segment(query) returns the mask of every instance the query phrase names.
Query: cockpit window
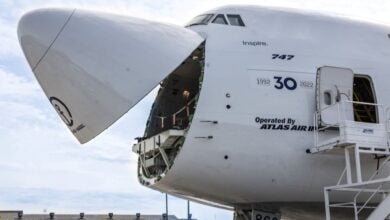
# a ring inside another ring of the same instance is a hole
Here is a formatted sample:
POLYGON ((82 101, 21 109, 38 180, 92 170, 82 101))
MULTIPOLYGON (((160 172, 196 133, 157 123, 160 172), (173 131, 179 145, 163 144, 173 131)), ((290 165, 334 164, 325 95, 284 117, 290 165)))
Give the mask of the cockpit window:
POLYGON ((224 15, 222 14, 218 14, 214 19, 212 22, 213 23, 226 25, 228 24, 226 19, 224 15))
POLYGON ((199 25, 206 25, 210 20, 213 16, 213 14, 205 14, 197 16, 190 21, 186 26, 199 25))
POLYGON ((227 17, 229 21, 230 25, 237 26, 245 26, 245 25, 240 16, 240 15, 227 14, 227 17))

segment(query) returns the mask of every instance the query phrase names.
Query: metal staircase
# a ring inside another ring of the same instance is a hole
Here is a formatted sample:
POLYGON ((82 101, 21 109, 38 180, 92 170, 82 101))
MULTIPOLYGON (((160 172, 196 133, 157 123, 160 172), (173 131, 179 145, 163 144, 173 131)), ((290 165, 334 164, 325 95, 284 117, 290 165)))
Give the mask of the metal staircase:
POLYGON ((321 113, 324 109, 315 113, 314 118, 314 122, 316 129, 314 136, 315 147, 307 150, 307 153, 313 153, 344 154, 345 160, 345 168, 335 186, 329 186, 324 188, 325 206, 326 220, 331 220, 331 210, 338 208, 348 208, 353 209, 354 219, 358 220, 363 212, 368 212, 368 220, 381 220, 390 218, 390 182, 389 163, 390 159, 389 140, 389 126, 388 109, 385 110, 384 106, 378 104, 347 101, 343 101, 329 107, 338 108, 338 119, 336 123, 318 128, 318 123, 321 113), (379 123, 359 122, 346 117, 344 113, 351 110, 351 107, 357 105, 367 105, 366 109, 375 107, 378 111, 386 120, 379 121, 379 123), (367 171, 368 162, 372 165, 372 160, 366 160, 367 155, 373 155, 378 161, 377 170, 371 175, 362 172, 367 171))

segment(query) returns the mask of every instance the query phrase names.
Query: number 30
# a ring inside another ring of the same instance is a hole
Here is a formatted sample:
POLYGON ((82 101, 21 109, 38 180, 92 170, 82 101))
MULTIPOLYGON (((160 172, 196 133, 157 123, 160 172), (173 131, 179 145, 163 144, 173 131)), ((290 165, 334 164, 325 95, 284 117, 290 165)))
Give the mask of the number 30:
POLYGON ((284 78, 284 81, 283 78, 284 77, 276 76, 273 78, 277 80, 276 81, 274 87, 279 90, 284 88, 284 87, 288 89, 289 90, 295 90, 297 87, 297 83, 294 78, 288 77, 284 78))

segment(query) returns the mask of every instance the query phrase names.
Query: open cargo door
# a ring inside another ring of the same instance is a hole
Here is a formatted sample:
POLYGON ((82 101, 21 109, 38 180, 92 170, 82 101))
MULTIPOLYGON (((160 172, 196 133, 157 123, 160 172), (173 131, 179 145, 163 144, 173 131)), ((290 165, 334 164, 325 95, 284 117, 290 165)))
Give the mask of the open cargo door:
POLYGON ((317 122, 320 127, 326 126, 330 126, 335 125, 339 123, 339 119, 346 120, 354 120, 353 113, 353 107, 352 103, 344 101, 352 101, 353 89, 353 82, 354 74, 351 69, 334 67, 325 66, 318 69, 317 74, 317 83, 316 94, 317 110, 320 114, 317 122), (341 102, 345 102, 339 105, 337 105, 341 102))
POLYGON ((84 143, 90 140, 107 128, 137 103, 162 80, 179 66, 204 40, 196 33, 183 27, 152 22, 140 19, 115 15, 77 10, 55 9, 45 9, 31 12, 23 16, 19 24, 18 30, 19 40, 25 55, 35 75, 50 101, 64 122, 80 142, 84 143))

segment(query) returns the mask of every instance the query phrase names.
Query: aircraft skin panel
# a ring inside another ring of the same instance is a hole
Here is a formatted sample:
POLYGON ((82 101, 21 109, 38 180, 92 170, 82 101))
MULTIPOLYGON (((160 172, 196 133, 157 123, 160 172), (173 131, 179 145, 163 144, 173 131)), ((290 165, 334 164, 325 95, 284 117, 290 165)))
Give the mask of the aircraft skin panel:
POLYGON ((29 17, 29 19, 22 19, 18 26, 18 35, 20 36, 19 40, 28 62, 33 70, 47 51, 49 45, 53 43, 59 33, 73 13, 73 10, 47 9, 36 10, 36 11, 25 14, 24 17, 29 17), (43 12, 48 16, 53 17, 50 19, 41 19, 40 17, 43 12), (35 34, 38 30, 41 34, 37 35, 35 34), (39 23, 34 21, 39 20, 39 23), (47 27, 53 27, 51 28, 45 28, 47 27), (20 31, 23 30, 23 33, 20 31))
MULTIPOLYGON (((375 86, 378 102, 389 105, 390 101, 382 91, 389 92, 384 79, 389 78, 389 65, 387 61, 390 56, 390 41, 387 36, 390 28, 385 29, 381 26, 339 21, 332 18, 317 19, 297 14, 295 20, 293 15, 269 11, 260 9, 256 13, 248 10, 236 10, 234 14, 240 14, 247 27, 234 27, 215 24, 190 27, 196 31, 206 33, 206 48, 205 73, 200 96, 194 118, 184 144, 171 169, 161 180, 150 187, 156 189, 182 195, 193 196, 225 205, 252 204, 274 202, 323 202, 323 187, 335 184, 344 168, 344 156, 320 154, 314 155, 306 154, 305 150, 313 146, 313 116, 316 108, 315 95, 317 68, 327 65, 349 68, 358 73, 369 74, 375 86), (200 121, 213 120, 219 121, 217 125, 200 121), (211 139, 196 138, 214 136, 211 139), (307 33, 301 31, 302 27, 307 29, 307 33), (288 54, 294 57, 287 61, 288 54), (247 42, 256 42, 257 46, 247 42), (278 57, 286 55, 284 59, 278 57), (297 27, 294 23, 302 25, 297 27)), ((376 161, 364 156, 363 161, 369 164, 364 173, 371 175, 376 166, 376 161)), ((230 13, 223 10, 214 13, 230 13)))
POLYGON ((158 23, 135 18, 76 10, 65 10, 58 13, 52 13, 53 9, 47 9, 29 13, 21 19, 18 31, 22 46, 27 58, 42 54, 39 64, 31 66, 38 80, 52 104, 64 122, 79 141, 84 144, 107 128, 132 107, 148 93, 163 79, 185 60, 203 41, 202 37, 190 30, 182 27, 158 23), (40 51, 30 51, 31 45, 35 46, 35 41, 27 41, 23 39, 41 39, 47 32, 40 32, 41 29, 47 29, 58 33, 54 41, 44 40, 43 43, 47 50, 43 55, 40 51), (25 24, 32 24, 40 27, 34 31, 27 28, 25 24), (44 23, 40 26, 41 20, 57 20, 61 22, 44 23), (68 13, 72 13, 64 26, 62 22, 68 13))

